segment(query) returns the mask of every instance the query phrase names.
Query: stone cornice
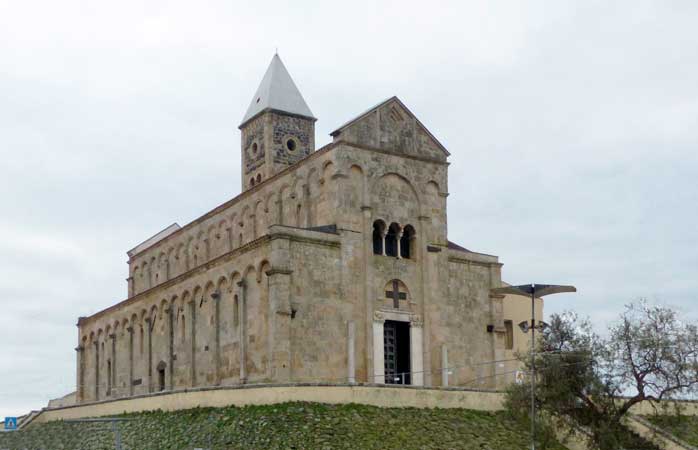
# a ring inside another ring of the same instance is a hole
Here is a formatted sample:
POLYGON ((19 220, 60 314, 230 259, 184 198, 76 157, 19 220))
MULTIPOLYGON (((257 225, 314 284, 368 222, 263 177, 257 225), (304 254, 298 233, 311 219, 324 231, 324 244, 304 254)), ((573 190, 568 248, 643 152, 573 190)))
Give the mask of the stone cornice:
POLYGON ((333 142, 333 144, 338 145, 343 145, 354 148, 367 151, 414 160, 435 164, 440 165, 449 166, 450 162, 432 158, 415 156, 402 153, 396 150, 377 148, 378 147, 367 146, 340 139, 333 142))
POLYGON ((504 265, 495 261, 489 262, 485 261, 481 261, 473 259, 470 259, 466 257, 458 257, 450 255, 448 257, 448 262, 470 265, 475 265, 485 267, 501 267, 504 265))
POLYGON ((279 274, 287 275, 291 275, 294 271, 290 269, 271 269, 266 272, 265 272, 267 276, 271 276, 279 274))
POLYGON ((284 239, 296 242, 312 244, 331 247, 341 247, 341 237, 337 234, 292 227, 281 225, 272 225, 269 230, 269 239, 272 241, 279 239, 284 239))

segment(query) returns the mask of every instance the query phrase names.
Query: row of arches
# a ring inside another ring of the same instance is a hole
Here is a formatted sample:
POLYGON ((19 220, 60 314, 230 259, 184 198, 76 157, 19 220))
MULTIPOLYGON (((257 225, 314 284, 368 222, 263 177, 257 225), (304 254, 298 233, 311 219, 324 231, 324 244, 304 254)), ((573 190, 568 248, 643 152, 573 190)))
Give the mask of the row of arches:
POLYGON ((409 224, 403 226, 395 221, 388 226, 381 218, 373 222, 373 232, 372 236, 373 246, 373 253, 377 255, 389 256, 404 259, 412 259, 415 257, 416 245, 416 233, 415 228, 409 224))
POLYGON ((253 274, 257 283, 261 283, 270 267, 268 260, 264 259, 255 266, 250 265, 242 272, 235 270, 228 275, 221 275, 215 283, 212 279, 205 283, 203 288, 199 283, 191 289, 184 288, 180 294, 170 294, 148 307, 141 307, 140 312, 135 312, 122 318, 111 321, 104 326, 88 331, 81 328, 82 336, 81 341, 88 344, 96 342, 104 337, 125 329, 132 325, 142 326, 147 320, 157 324, 158 320, 163 320, 164 314, 171 307, 182 310, 182 303, 202 298, 215 292, 234 285, 248 275, 253 274))
MULTIPOLYGON (((132 261, 129 279, 129 296, 133 296, 246 244, 266 234, 270 226, 276 224, 305 228, 319 225, 317 214, 319 203, 327 199, 327 191, 332 188, 330 181, 334 172, 334 163, 325 161, 320 168, 312 167, 305 176, 296 176, 291 183, 281 181, 281 186, 270 184, 268 189, 251 195, 247 203, 235 204, 191 230, 165 241, 170 245, 157 245, 138 256, 132 261)), ((263 182, 260 176, 259 183, 263 182)))
POLYGON ((257 343, 263 343, 261 338, 268 309, 268 283, 266 274, 272 267, 264 258, 259 264, 249 266, 243 271, 234 271, 190 288, 182 288, 158 297, 159 301, 147 301, 145 306, 138 306, 137 310, 125 309, 120 318, 97 324, 90 328, 81 324, 81 343, 79 395, 82 400, 98 400, 106 395, 113 398, 151 392, 173 386, 196 386, 198 382, 206 382, 224 375, 228 377, 238 373, 240 367, 263 368, 263 351, 258 351, 243 362, 239 361, 237 352, 223 349, 240 348, 246 340, 247 332, 258 336, 257 343))

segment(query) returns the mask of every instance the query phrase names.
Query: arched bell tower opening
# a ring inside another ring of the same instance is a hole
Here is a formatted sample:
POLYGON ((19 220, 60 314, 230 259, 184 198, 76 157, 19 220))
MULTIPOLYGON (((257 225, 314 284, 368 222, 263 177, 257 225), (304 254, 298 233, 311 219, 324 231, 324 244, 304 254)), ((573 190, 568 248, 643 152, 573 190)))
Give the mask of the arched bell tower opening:
POLYGON ((307 156, 315 150, 314 133, 314 124, 316 120, 279 56, 275 54, 257 90, 239 127, 241 131, 242 187, 243 191, 254 187, 307 156))

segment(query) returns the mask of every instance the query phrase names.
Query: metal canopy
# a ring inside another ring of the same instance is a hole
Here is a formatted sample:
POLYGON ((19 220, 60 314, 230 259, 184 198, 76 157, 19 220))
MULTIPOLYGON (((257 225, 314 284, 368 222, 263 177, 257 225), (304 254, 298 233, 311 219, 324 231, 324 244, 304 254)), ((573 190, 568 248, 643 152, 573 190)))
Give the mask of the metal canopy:
POLYGON ((526 284, 528 285, 509 286, 491 289, 490 292, 494 294, 503 294, 524 295, 528 296, 532 295, 536 297, 541 297, 552 294, 571 292, 577 292, 577 290, 574 286, 568 285, 531 284, 526 284))

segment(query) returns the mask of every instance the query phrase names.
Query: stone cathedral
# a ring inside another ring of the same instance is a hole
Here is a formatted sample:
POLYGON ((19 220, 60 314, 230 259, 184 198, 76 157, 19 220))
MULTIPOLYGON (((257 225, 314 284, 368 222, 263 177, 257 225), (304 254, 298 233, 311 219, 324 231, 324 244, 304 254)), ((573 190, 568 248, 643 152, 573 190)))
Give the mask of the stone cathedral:
POLYGON ((503 369, 493 362, 507 357, 513 346, 512 326, 527 316, 506 316, 506 298, 491 294, 489 289, 501 286, 501 265, 496 256, 474 252, 447 240, 448 151, 397 97, 389 98, 334 130, 331 143, 316 150, 314 128, 316 120, 278 55, 274 56, 240 125, 242 193, 184 226, 173 224, 129 251, 128 297, 123 301, 78 321, 76 402, 82 403, 198 387, 272 383, 367 383, 427 386, 499 387, 503 381, 495 373, 503 369))

